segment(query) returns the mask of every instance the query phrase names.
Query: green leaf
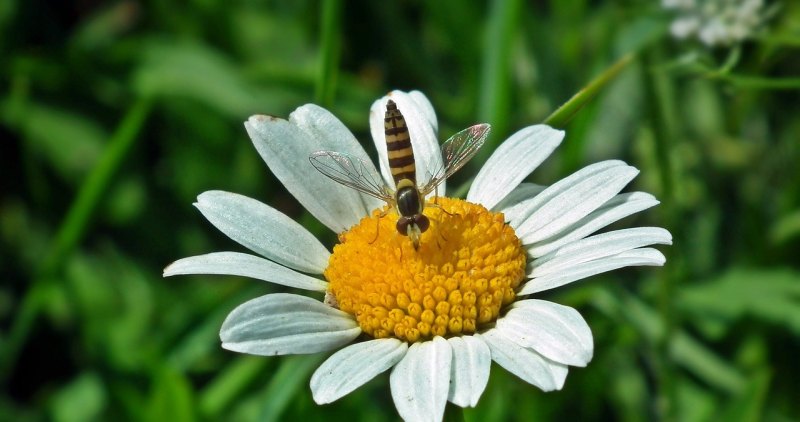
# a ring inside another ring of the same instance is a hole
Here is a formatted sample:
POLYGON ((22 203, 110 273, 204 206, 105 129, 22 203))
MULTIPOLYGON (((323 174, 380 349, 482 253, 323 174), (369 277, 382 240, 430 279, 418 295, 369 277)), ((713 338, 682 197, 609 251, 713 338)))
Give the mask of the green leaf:
POLYGON ((718 277, 703 283, 697 283, 681 290, 680 297, 676 302, 688 313, 694 316, 693 320, 701 321, 708 318, 721 319, 729 326, 742 318, 751 317, 784 327, 796 335, 800 335, 800 273, 787 269, 753 269, 735 268, 718 277))
POLYGON ((797 210, 781 217, 774 223, 770 231, 770 238, 773 243, 778 244, 782 244, 800 236, 800 210, 797 210))
POLYGON ((679 416, 679 420, 688 421, 696 421, 713 420, 717 414, 718 410, 718 400, 712 392, 698 385, 693 380, 681 378, 677 383, 677 408, 679 416))
POLYGON ((196 420, 194 411, 195 407, 193 393, 189 380, 182 374, 170 368, 164 367, 157 371, 147 407, 148 420, 178 422, 190 422, 196 420))
POLYGON ((194 100, 228 117, 243 120, 249 115, 268 112, 277 112, 286 108, 286 95, 265 90, 250 83, 241 76, 236 63, 221 53, 205 45, 188 42, 175 43, 158 40, 145 45, 142 64, 134 74, 133 86, 142 96, 160 98, 181 98, 194 100))
MULTIPOLYGON (((35 153, 39 155, 63 177, 75 183, 94 166, 100 156, 108 135, 102 127, 90 117, 71 111, 43 104, 27 104, 18 112, 7 114, 13 120, 7 123, 18 128, 23 134, 28 147, 35 153)), ((4 105, 3 114, 8 111, 4 105)))
POLYGON ((52 420, 59 422, 77 422, 98 420, 107 403, 106 389, 101 379, 95 373, 87 372, 80 375, 54 394, 50 403, 50 409, 52 420))
MULTIPOLYGON (((729 393, 736 393, 741 392, 745 383, 745 379, 738 370, 705 345, 684 331, 679 330, 670 334, 666 340, 670 357, 678 365, 683 367, 697 376, 705 382, 729 393)), ((603 289, 597 289, 595 305, 605 312, 618 313, 642 335, 650 343, 655 345, 664 342, 666 333, 664 324, 659 313, 647 304, 629 294, 619 293, 625 296, 623 300, 618 299, 603 289)))
POLYGON ((265 369, 273 360, 259 356, 237 356, 233 362, 219 371, 217 376, 202 392, 198 401, 203 416, 210 419, 219 419, 222 411, 238 398, 253 381, 261 377, 265 369))
POLYGON ((247 398, 239 401, 237 406, 231 411, 231 420, 247 421, 251 420, 268 421, 278 421, 283 420, 282 416, 286 409, 297 395, 305 394, 310 395, 308 384, 311 374, 319 365, 325 356, 320 354, 300 355, 280 357, 280 365, 275 372, 269 375, 269 382, 266 387, 247 398))
POLYGON ((730 400, 727 406, 720 412, 718 408, 716 415, 722 420, 733 421, 759 421, 764 419, 764 408, 766 399, 769 392, 770 382, 772 378, 767 370, 761 370, 753 376, 749 377, 747 388, 734 400, 730 400))

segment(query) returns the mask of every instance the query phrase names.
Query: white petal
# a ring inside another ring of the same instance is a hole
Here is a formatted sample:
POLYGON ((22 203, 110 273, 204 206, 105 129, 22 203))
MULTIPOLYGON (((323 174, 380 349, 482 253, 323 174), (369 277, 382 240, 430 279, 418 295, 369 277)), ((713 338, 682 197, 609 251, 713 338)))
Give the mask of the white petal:
POLYGON ((565 191, 569 190, 570 187, 583 180, 590 179, 596 175, 606 171, 612 168, 616 168, 627 165, 624 162, 616 160, 607 160, 584 167, 571 175, 546 188, 545 190, 529 200, 519 203, 516 210, 514 219, 509 220, 510 225, 516 229, 529 219, 530 215, 565 191))
POLYGON ((551 252, 570 242, 580 239, 610 224, 635 213, 654 206, 660 203, 652 195, 642 192, 633 192, 617 195, 599 208, 570 226, 558 235, 540 242, 533 243, 527 247, 529 255, 536 257, 542 256, 551 252))
POLYGON ((390 383, 393 400, 400 415, 405 421, 442 421, 448 394, 451 368, 452 352, 449 343, 441 337, 436 337, 431 341, 413 344, 408 350, 405 356, 393 369, 390 376, 390 383))
POLYGON ((641 248, 624 252, 608 257, 588 262, 571 267, 561 272, 529 280, 518 293, 518 295, 526 295, 551 289, 594 275, 629 266, 662 266, 666 259, 660 251, 650 248, 641 248))
POLYGON ((534 260, 529 264, 533 269, 529 276, 534 277, 540 277, 562 271, 579 264, 586 262, 600 259, 634 249, 654 244, 672 244, 672 236, 666 229, 654 227, 641 227, 620 230, 604 233, 579 240, 568 244, 550 254, 534 260))
POLYGON ((555 367, 551 362, 535 351, 523 347, 512 341, 495 328, 489 330, 481 335, 491 350, 492 360, 513 374, 525 381, 545 391, 557 390, 563 383, 563 379, 559 381, 563 368, 555 367))
POLYGON ((438 123, 434 108, 426 96, 422 92, 414 90, 416 91, 411 91, 407 94, 413 99, 419 110, 424 116, 431 126, 435 135, 438 131, 438 123))
POLYGON ((547 301, 531 299, 515 302, 507 314, 497 321, 496 329, 502 332, 505 336, 521 346, 532 349, 548 359, 564 364, 574 366, 584 366, 591 360, 593 353, 593 343, 591 330, 586 322, 575 309, 547 301))
POLYGON ((551 360, 544 357, 542 357, 548 365, 556 385, 555 390, 561 390, 563 387, 569 370, 568 366, 551 360))
POLYGON ((311 153, 321 150, 328 150, 344 152, 369 161, 366 154, 350 132, 337 119, 324 109, 313 105, 306 105, 299 108, 292 113, 289 121, 270 116, 260 115, 252 116, 244 125, 257 150, 270 169, 292 195, 313 215, 321 222, 339 234, 348 229, 374 208, 364 204, 376 203, 373 199, 366 198, 359 192, 344 186, 318 173, 310 163, 308 158, 311 153))
POLYGON ((552 237, 598 208, 613 197, 638 174, 638 170, 619 161, 611 161, 612 165, 599 171, 594 171, 593 166, 586 167, 552 186, 534 198, 532 202, 544 201, 515 229, 523 244, 529 244, 552 237))
POLYGON ((304 272, 321 274, 327 266, 330 253, 312 234, 292 219, 267 205, 242 195, 221 191, 208 191, 198 195, 198 202, 194 204, 212 224, 229 237, 242 245, 267 258, 281 264, 304 272))
POLYGON ((195 274, 215 274, 244 276, 294 288, 317 291, 326 291, 328 283, 322 280, 302 274, 268 260, 252 255, 234 252, 219 252, 185 258, 176 261, 164 269, 164 276, 195 274))
POLYGON ((233 310, 223 323, 220 332, 223 347, 229 350, 258 355, 310 354, 334 349, 350 342, 360 334, 361 330, 355 320, 348 314, 310 298, 293 294, 278 293, 262 296, 244 303, 233 310))
MULTIPOLYGON (((394 188, 394 184, 388 164, 384 130, 384 120, 387 100, 391 99, 396 103, 399 110, 403 115, 407 124, 414 154, 416 167, 416 177, 418 185, 423 185, 430 179, 431 173, 443 165, 439 143, 434 129, 427 116, 429 112, 426 105, 421 107, 415 98, 402 91, 393 91, 386 96, 374 102, 370 111, 370 130, 378 153, 381 172, 388 185, 394 188)), ((437 192, 441 195, 445 192, 447 182, 443 182, 435 192, 431 192, 430 197, 437 192)))
POLYGON ((462 336, 448 339, 453 353, 450 386, 448 400, 461 407, 475 407, 488 382, 491 363, 491 352, 483 339, 479 336, 462 336))
POLYGON ((483 166, 474 181, 466 198, 467 201, 484 205, 488 209, 492 208, 506 196, 540 164, 545 160, 560 143, 564 136, 564 131, 557 130, 545 125, 537 125, 527 127, 517 132, 499 146, 483 166))
MULTIPOLYGON (((360 159, 368 163, 372 164, 371 160, 361 144, 343 123, 327 110, 314 104, 308 104, 297 109, 290 114, 289 121, 303 131, 309 138, 318 140, 320 144, 319 149, 340 152, 360 159)), ((363 210, 369 212, 383 205, 383 201, 372 196, 363 194, 348 188, 344 188, 349 193, 355 193, 363 203, 363 210)), ((355 220, 352 224, 357 223, 365 215, 360 208, 354 207, 355 213, 355 220)), ((343 188, 340 184, 333 182, 337 189, 343 188)), ((309 172, 315 175, 317 173, 309 172)))
POLYGON ((376 376, 392 367, 404 357, 408 348, 407 343, 392 338, 372 340, 351 345, 338 351, 329 358, 316 370, 311 379, 310 384, 314 400, 318 404, 330 403, 350 393, 376 376))
POLYGON ((494 211, 499 211, 503 212, 507 222, 517 218, 517 210, 522 207, 522 203, 527 200, 531 199, 546 189, 547 186, 530 183, 521 183, 496 205, 491 209, 494 211))

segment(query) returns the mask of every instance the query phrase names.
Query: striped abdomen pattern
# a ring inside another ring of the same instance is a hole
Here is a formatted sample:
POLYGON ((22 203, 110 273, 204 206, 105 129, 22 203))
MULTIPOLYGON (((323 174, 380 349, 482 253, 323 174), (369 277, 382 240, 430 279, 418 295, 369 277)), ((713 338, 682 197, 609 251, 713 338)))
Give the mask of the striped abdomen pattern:
POLYGON ((388 100, 386 107, 384 123, 389 165, 395 184, 398 185, 401 180, 406 179, 410 181, 412 186, 416 186, 416 172, 414 156, 407 126, 404 118, 398 109, 393 100, 388 100))

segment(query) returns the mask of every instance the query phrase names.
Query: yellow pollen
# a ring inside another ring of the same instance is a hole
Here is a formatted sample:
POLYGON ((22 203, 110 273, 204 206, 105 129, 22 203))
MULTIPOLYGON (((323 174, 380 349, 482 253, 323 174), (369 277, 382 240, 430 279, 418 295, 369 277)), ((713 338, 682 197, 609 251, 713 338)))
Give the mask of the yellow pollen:
POLYGON ((526 255, 512 228, 505 224, 503 214, 490 212, 482 206, 458 199, 438 198, 437 205, 427 204, 424 213, 430 220, 430 227, 421 237, 419 249, 415 250, 410 239, 398 232, 395 226, 398 218, 393 209, 381 218, 381 210, 376 210, 348 231, 339 235, 341 243, 336 245, 324 274, 329 283, 329 292, 335 297, 340 309, 355 316, 363 332, 375 338, 394 337, 410 343, 431 339, 435 336, 447 337, 473 333, 496 320, 502 307, 514 301, 516 290, 525 276, 526 255))

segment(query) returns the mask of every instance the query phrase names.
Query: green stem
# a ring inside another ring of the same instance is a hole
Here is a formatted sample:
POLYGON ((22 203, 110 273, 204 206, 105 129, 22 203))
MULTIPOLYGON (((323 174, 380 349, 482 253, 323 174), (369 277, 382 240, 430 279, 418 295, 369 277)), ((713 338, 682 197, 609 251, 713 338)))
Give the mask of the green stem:
POLYGON ((800 78, 767 78, 755 76, 715 73, 711 73, 706 76, 712 79, 718 79, 729 83, 739 88, 759 89, 768 90, 800 90, 800 78))
POLYGON ((544 123, 556 128, 564 128, 566 125, 583 106, 589 102, 598 92, 610 82, 633 61, 636 55, 629 53, 621 58, 593 80, 545 119, 544 123))
POLYGON ((481 74, 478 117, 480 121, 492 123, 494 135, 490 139, 490 145, 486 145, 479 153, 480 157, 479 161, 484 162, 495 149, 507 131, 509 123, 508 118, 510 109, 511 75, 511 55, 513 44, 513 38, 517 33, 518 25, 521 9, 521 0, 495 0, 490 7, 481 74))
POLYGON ((56 282, 54 279, 66 258, 74 249, 82 239, 92 216, 117 170, 127 155, 138 135, 151 108, 151 102, 146 99, 140 99, 130 108, 112 136, 103 154, 80 188, 76 198, 67 213, 42 264, 37 270, 34 280, 20 304, 4 345, 4 349, 0 357, 0 382, 4 382, 30 332, 36 319, 43 308, 47 291, 56 282))
POLYGON ((318 104, 324 107, 330 107, 333 101, 337 81, 341 47, 340 27, 341 4, 340 0, 323 0, 321 15, 320 50, 320 65, 315 86, 315 97, 318 104))
MULTIPOLYGON (((674 228, 677 220, 674 196, 674 184, 671 159, 672 141, 677 135, 677 124, 676 108, 672 95, 675 91, 670 79, 664 74, 654 70, 662 61, 659 50, 651 49, 644 54, 643 76, 655 140, 655 160, 657 164, 662 188, 662 210, 666 218, 665 225, 669 228, 674 228)), ((659 367, 658 371, 662 393, 659 402, 665 420, 675 420, 677 413, 677 389, 674 379, 674 370, 670 353, 670 347, 675 334, 677 325, 674 302, 675 290, 673 273, 677 263, 673 263, 668 270, 663 271, 660 276, 659 291, 659 309, 664 327, 664 334, 657 345, 659 360, 659 367)))
POLYGON ((56 236, 52 247, 41 268, 40 275, 48 276, 57 271, 65 256, 70 253, 81 240, 85 232, 91 217, 119 167, 123 161, 137 137, 151 108, 150 100, 141 99, 131 107, 114 133, 98 162, 82 185, 75 200, 72 204, 56 236))

